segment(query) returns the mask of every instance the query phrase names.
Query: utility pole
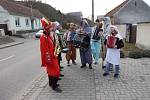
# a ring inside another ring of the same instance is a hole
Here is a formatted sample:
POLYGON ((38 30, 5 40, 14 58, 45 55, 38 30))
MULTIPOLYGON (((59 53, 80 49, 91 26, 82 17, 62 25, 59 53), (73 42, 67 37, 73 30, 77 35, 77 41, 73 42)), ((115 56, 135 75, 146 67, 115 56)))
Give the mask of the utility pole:
POLYGON ((94 23, 94 0, 92 0, 92 20, 94 23))

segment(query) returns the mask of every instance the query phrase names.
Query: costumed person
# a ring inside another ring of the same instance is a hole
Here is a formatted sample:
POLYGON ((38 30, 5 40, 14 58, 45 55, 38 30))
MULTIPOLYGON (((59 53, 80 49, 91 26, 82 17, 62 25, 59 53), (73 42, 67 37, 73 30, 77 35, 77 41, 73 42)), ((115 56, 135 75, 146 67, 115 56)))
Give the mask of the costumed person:
MULTIPOLYGON (((59 50, 57 52, 58 52, 58 63, 59 63, 59 67, 60 67, 60 72, 63 67, 62 66, 60 66, 60 62, 62 61, 62 57, 61 57, 61 49, 63 49, 61 48, 62 46, 61 36, 60 35, 62 35, 61 32, 59 31, 61 29, 61 25, 59 24, 59 22, 56 21, 52 23, 53 24, 53 29, 51 33, 53 34, 54 39, 53 39, 56 45, 57 44, 57 49, 59 50), (52 32, 53 32, 53 33, 52 32)), ((60 74, 60 77, 64 77, 64 75, 63 74, 60 74)), ((59 78, 59 80, 62 80, 59 78)))
POLYGON ((66 38, 67 42, 67 47, 69 50, 66 54, 67 66, 70 66, 70 60, 72 60, 72 63, 75 65, 77 65, 76 61, 75 63, 76 57, 76 49, 73 44, 73 41, 72 41, 76 33, 76 24, 72 23, 70 23, 68 24, 69 30, 64 34, 64 38, 66 38))
POLYGON ((89 69, 92 69, 92 54, 90 42, 92 31, 92 30, 88 23, 86 19, 82 19, 81 24, 81 29, 83 34, 84 32, 85 37, 86 36, 83 41, 84 42, 82 46, 81 47, 80 49, 79 47, 81 62, 82 66, 80 67, 82 68, 86 67, 86 64, 89 64, 89 69))
MULTIPOLYGON (((104 17, 99 20, 103 21, 103 34, 101 40, 101 49, 102 63, 102 68, 105 68, 106 66, 106 61, 105 60, 107 48, 106 47, 104 44, 104 42, 106 38, 106 36, 110 35, 110 33, 111 29, 110 31, 111 21, 109 17, 104 17)), ((111 71, 113 68, 110 68, 111 71)))
POLYGON ((103 31, 102 26, 102 24, 98 18, 96 21, 96 25, 93 30, 93 32, 91 38, 91 47, 94 60, 95 61, 94 64, 98 64, 98 61, 100 57, 101 43, 101 39, 103 31))
POLYGON ((116 26, 112 26, 110 27, 111 29, 111 34, 106 37, 104 44, 105 44, 107 48, 106 59, 106 66, 104 70, 105 71, 103 75, 104 76, 105 76, 109 75, 110 67, 114 65, 115 67, 115 72, 114 77, 118 78, 117 77, 119 76, 120 72, 120 50, 123 46, 124 47, 123 39, 120 34, 116 26))
POLYGON ((51 22, 49 22, 44 18, 41 19, 42 26, 44 30, 43 33, 40 38, 40 43, 41 59, 42 63, 41 66, 46 68, 49 80, 49 86, 52 87, 53 90, 60 93, 63 91, 58 87, 59 85, 57 83, 60 75, 60 71, 59 67, 58 60, 57 56, 55 52, 55 45, 53 41, 51 36, 50 35, 51 29, 52 31, 52 26, 51 22))

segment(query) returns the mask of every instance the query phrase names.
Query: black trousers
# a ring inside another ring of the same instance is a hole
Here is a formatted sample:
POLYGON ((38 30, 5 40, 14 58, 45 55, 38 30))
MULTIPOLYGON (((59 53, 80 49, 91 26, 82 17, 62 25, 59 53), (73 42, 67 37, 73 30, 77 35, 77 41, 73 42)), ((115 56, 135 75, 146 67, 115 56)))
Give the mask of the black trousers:
POLYGON ((53 88, 53 89, 57 88, 58 77, 49 76, 48 74, 49 82, 49 86, 53 88))
POLYGON ((60 66, 60 61, 62 61, 61 53, 58 54, 58 58, 59 68, 60 66))

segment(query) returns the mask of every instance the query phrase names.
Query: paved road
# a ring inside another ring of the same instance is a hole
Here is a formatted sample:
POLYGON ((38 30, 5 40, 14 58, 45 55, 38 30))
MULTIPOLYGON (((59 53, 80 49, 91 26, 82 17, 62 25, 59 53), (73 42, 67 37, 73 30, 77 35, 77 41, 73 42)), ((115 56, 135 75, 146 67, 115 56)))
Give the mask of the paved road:
POLYGON ((24 44, 18 45, 16 46, 3 49, 0 50, 0 100, 12 100, 12 98, 22 91, 29 83, 33 81, 33 79, 37 78, 40 74, 42 71, 40 65, 40 58, 39 45, 39 41, 37 40, 32 39, 28 39, 24 44))

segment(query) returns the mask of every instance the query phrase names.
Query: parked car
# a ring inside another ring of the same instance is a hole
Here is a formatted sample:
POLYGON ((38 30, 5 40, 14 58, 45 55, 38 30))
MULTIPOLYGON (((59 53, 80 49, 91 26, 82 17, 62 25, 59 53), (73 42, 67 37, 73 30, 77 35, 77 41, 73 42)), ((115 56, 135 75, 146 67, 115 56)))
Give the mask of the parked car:
POLYGON ((43 34, 43 30, 39 30, 36 34, 35 32, 35 37, 37 38, 41 38, 39 37, 43 34))

